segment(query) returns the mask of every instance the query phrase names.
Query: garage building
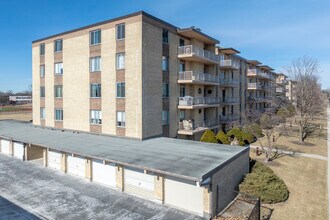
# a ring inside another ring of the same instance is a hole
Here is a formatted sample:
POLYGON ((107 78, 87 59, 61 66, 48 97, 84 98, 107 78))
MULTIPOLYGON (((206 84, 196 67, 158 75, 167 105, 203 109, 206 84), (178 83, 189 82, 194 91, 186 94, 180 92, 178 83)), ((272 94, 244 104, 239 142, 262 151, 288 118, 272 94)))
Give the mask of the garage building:
POLYGON ((64 172, 82 178, 140 197, 205 217, 210 218, 220 212, 234 199, 237 186, 249 169, 249 148, 245 148, 225 145, 203 143, 192 141, 167 138, 152 138, 144 141, 69 131, 58 130, 35 127, 28 123, 9 121, 0 121, 0 147, 1 153, 14 156, 15 149, 21 155, 20 146, 23 146, 25 160, 42 159, 44 166, 64 172))

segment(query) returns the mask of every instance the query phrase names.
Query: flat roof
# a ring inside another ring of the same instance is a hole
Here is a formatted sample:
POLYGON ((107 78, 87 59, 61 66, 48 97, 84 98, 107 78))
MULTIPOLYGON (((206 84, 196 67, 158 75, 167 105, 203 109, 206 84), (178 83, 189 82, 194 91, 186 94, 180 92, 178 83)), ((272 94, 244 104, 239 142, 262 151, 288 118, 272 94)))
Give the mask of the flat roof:
POLYGON ((259 65, 262 63, 257 60, 247 60, 247 63, 254 65, 259 65))
POLYGON ((248 151, 249 147, 244 147, 205 143, 201 142, 162 137, 145 140, 144 141, 86 133, 43 128, 34 126, 30 123, 10 120, 0 120, 0 137, 6 139, 11 139, 15 141, 36 145, 65 152, 107 161, 126 166, 138 168, 158 173, 190 180, 201 182, 209 177, 215 172, 219 170, 235 159, 248 151))
POLYGON ((238 54, 241 52, 235 49, 230 47, 228 48, 220 48, 219 46, 218 50, 222 53, 228 54, 229 55, 238 54))

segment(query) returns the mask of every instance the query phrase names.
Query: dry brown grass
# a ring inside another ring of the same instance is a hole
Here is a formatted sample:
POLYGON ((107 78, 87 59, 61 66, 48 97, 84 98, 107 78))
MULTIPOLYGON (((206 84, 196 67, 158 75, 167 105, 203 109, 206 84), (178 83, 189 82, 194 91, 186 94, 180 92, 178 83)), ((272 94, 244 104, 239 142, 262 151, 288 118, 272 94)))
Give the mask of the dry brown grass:
POLYGON ((32 120, 32 114, 31 112, 27 112, 17 113, 5 112, 7 113, 1 113, 0 116, 0 120, 6 119, 10 119, 24 121, 28 121, 32 120))
MULTIPOLYGON (((292 219, 328 219, 327 179, 327 161, 317 159, 305 158, 300 157, 296 158, 285 156, 268 163, 271 169, 273 169, 278 176, 284 180, 290 192, 289 199, 285 202, 267 206, 274 209, 271 219, 273 220, 292 219)), ((259 156, 257 160, 263 163, 263 156, 259 156)), ((251 157, 255 159, 255 154, 251 153, 251 157)))

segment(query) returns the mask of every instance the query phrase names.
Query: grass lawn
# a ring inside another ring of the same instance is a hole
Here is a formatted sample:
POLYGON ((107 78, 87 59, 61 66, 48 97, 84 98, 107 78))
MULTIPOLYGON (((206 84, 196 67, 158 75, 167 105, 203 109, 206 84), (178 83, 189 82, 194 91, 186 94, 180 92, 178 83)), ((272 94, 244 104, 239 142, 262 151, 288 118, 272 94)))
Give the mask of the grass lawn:
MULTIPOLYGON (((281 178, 282 178, 288 187, 290 193, 287 201, 285 202, 266 206, 275 209, 270 220, 295 219, 328 219, 328 210, 327 187, 327 161, 315 159, 298 157, 300 158, 295 158, 288 156, 284 156, 268 163, 269 167, 281 178)), ((254 153, 251 150, 251 157, 261 162, 264 160, 264 154, 256 158, 254 153)))
POLYGON ((28 121, 32 120, 32 114, 31 112, 27 112, 13 113, 9 112, 3 113, 4 112, 0 113, 0 120, 7 119, 11 119, 24 121, 28 121))

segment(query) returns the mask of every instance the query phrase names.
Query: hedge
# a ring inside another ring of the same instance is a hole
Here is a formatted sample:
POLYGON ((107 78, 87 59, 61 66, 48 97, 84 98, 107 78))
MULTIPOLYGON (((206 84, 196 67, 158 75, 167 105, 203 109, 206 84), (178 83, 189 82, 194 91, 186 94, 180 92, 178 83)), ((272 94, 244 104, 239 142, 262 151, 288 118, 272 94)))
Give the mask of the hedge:
POLYGON ((222 144, 230 144, 230 142, 228 138, 224 132, 223 131, 219 131, 216 136, 217 141, 222 144))
POLYGON ((201 138, 200 139, 201 142, 214 143, 218 143, 218 142, 213 131, 209 130, 206 130, 203 134, 201 138))
POLYGON ((263 203, 274 203, 283 202, 287 200, 289 195, 289 192, 287 187, 283 180, 278 177, 274 172, 274 171, 265 165, 259 162, 255 162, 254 166, 252 168, 251 172, 245 176, 244 180, 239 186, 240 192, 250 195, 255 196, 260 198, 263 203))

